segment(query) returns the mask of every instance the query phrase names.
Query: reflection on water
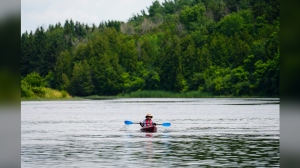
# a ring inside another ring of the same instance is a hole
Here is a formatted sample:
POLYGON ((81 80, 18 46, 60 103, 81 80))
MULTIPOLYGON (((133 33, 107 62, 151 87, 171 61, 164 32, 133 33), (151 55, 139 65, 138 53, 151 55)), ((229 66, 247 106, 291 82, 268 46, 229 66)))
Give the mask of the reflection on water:
MULTIPOLYGON (((136 155, 130 159, 136 159, 135 162, 147 163, 153 166, 164 167, 168 164, 170 167, 195 166, 215 166, 238 167, 279 167, 279 143, 278 139, 258 138, 255 136, 233 135, 219 136, 187 136, 183 137, 175 135, 168 138, 162 135, 150 135, 148 133, 143 141, 128 141, 129 145, 124 146, 125 151, 131 151, 134 150, 136 155), (185 141, 181 140, 182 138, 186 139, 185 141)), ((124 155, 132 155, 135 153, 127 153, 125 152, 124 155)))
POLYGON ((221 167, 279 167, 279 99, 116 99, 118 100, 54 102, 22 102, 22 151, 21 155, 22 167, 32 168, 37 167, 131 167, 139 165, 146 167, 197 167, 202 166, 221 167), (141 121, 146 113, 153 113, 155 122, 160 123, 167 121, 172 123, 171 127, 159 126, 157 133, 143 133, 139 131, 140 125, 124 125, 124 120, 129 119, 135 122, 141 121))

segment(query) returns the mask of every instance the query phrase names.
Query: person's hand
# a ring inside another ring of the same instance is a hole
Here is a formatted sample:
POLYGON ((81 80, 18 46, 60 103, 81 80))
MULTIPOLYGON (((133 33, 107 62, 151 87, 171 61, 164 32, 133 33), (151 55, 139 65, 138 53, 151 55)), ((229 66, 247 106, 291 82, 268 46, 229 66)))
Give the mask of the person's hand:
POLYGON ((154 126, 156 126, 156 123, 153 123, 154 126))

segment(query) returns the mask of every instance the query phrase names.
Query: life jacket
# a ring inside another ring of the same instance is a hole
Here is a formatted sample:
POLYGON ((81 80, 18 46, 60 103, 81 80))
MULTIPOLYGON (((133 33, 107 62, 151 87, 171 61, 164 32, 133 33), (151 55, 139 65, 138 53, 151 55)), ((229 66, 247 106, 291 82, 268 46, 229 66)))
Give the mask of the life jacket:
POLYGON ((151 119, 150 121, 146 119, 144 121, 144 126, 153 126, 153 121, 151 119))

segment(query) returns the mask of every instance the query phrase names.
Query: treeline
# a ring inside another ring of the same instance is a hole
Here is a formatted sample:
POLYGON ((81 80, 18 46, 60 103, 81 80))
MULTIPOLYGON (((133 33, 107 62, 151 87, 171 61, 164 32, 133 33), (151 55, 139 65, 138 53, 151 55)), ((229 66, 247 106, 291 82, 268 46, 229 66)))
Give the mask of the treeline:
POLYGON ((145 90, 160 90, 178 92, 198 91, 211 93, 215 95, 279 96, 279 61, 280 57, 279 44, 279 0, 166 0, 161 5, 158 1, 154 1, 147 11, 142 10, 140 14, 134 14, 126 23, 117 21, 109 21, 90 26, 71 20, 66 20, 64 24, 50 25, 46 31, 41 27, 37 28, 35 32, 23 33, 21 39, 21 74, 23 78, 34 72, 39 74, 46 82, 47 87, 67 91, 72 95, 80 96, 95 95, 114 95, 145 90))

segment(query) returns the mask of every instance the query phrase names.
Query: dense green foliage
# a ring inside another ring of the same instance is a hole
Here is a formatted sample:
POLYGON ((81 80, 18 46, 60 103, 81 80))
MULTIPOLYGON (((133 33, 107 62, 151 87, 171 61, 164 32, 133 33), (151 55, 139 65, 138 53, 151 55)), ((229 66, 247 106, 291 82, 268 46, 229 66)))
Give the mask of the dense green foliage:
MULTIPOLYGON (((254 96, 279 96, 279 61, 280 57, 279 44, 279 0, 167 0, 161 4, 155 0, 147 11, 142 10, 140 14, 134 14, 126 23, 117 21, 102 22, 98 25, 89 26, 81 23, 68 20, 63 25, 59 23, 52 25, 46 30, 39 26, 34 33, 23 33, 21 39, 21 76, 25 77, 34 71, 43 77, 46 86, 60 90, 66 90, 72 95, 82 96, 95 95, 114 95, 147 90, 160 90, 185 93, 192 91, 206 92, 213 95, 254 96)), ((25 81, 22 87, 27 88, 25 81)))
POLYGON ((21 79, 21 97, 24 98, 37 99, 41 98, 52 99, 71 98, 71 96, 65 91, 59 91, 49 88, 46 87, 46 83, 45 79, 35 72, 28 74, 26 77, 21 79))

